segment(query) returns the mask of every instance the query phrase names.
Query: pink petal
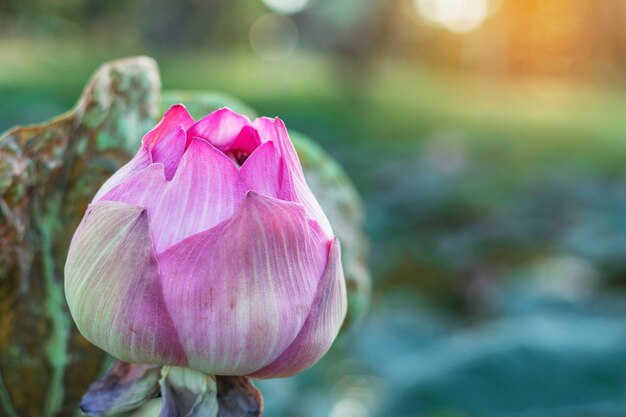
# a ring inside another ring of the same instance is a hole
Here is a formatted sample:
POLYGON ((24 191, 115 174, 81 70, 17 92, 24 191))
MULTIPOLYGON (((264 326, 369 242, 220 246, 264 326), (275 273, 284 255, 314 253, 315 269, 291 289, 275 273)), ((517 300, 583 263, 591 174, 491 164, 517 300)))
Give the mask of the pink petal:
POLYGON ((135 175, 103 196, 102 200, 120 201, 145 207, 150 217, 152 234, 157 254, 177 242, 196 233, 207 230, 232 216, 238 208, 243 198, 244 189, 240 182, 237 169, 230 159, 206 141, 196 138, 185 152, 171 181, 167 182, 161 164, 154 164, 135 175))
POLYGON ((203 138, 221 150, 226 150, 235 140, 242 129, 250 123, 246 116, 238 114, 227 108, 223 108, 204 117, 187 129, 188 133, 188 144, 195 137, 203 138))
POLYGON ((155 128, 154 128, 143 137, 142 142, 148 149, 152 149, 161 139, 174 130, 180 127, 186 130, 195 122, 183 104, 177 104, 170 107, 165 113, 160 121, 155 128))
POLYGON ((186 137, 186 132, 182 126, 173 130, 164 136, 162 139, 157 142, 152 151, 153 162, 158 163, 162 163, 164 166, 165 176, 167 180, 171 180, 185 151, 186 137))
POLYGON ((331 247, 328 263, 319 284, 313 305, 305 322, 299 334, 290 346, 272 363, 253 373, 251 377, 262 378, 286 377, 307 369, 317 362, 328 350, 338 333, 345 317, 347 307, 346 290, 340 256, 340 245, 336 238, 331 247))
POLYGON ((282 163, 281 158, 273 142, 266 142, 256 149, 240 168, 239 174, 242 182, 246 184, 248 190, 252 190, 269 197, 278 198, 281 192, 282 174, 282 163))
POLYGON ((226 152, 238 165, 242 165, 247 159, 261 144, 258 132, 252 126, 244 126, 234 141, 229 147, 226 152))
POLYGON ((89 207, 73 238, 65 267, 65 294, 73 317, 81 333, 90 341, 119 359, 130 362, 180 365, 185 366, 187 361, 179 339, 163 300, 159 277, 159 268, 152 244, 146 211, 142 208, 117 202, 101 202, 89 207))
POLYGON ((294 176, 304 179, 304 175, 302 169, 298 156, 289 137, 285 126, 281 119, 277 118, 259 117, 251 124, 258 130, 262 142, 275 141, 280 153, 286 161, 292 171, 294 176))
POLYGON ((180 128, 186 128, 195 122, 182 104, 178 104, 171 107, 164 115, 161 121, 151 131, 146 134, 142 140, 142 145, 138 152, 131 161, 126 164, 121 168, 103 184, 92 201, 94 203, 110 190, 149 165, 151 162, 162 162, 166 167, 166 175, 175 170, 181 155, 177 141, 171 135, 177 136, 180 128), (159 143, 162 138, 172 146, 167 148, 163 145, 159 143), (157 147, 156 152, 156 156, 153 155, 155 146, 157 147))
POLYGON ((140 171, 149 166, 152 162, 152 158, 149 151, 143 146, 142 146, 132 160, 123 166, 110 177, 100 188, 91 202, 96 203, 109 191, 140 171))
POLYGON ((283 184, 280 198, 289 201, 293 201, 303 205, 307 213, 312 219, 316 220, 329 238, 334 236, 331 226, 326 216, 311 191, 306 182, 298 156, 288 135, 287 130, 283 122, 279 118, 271 119, 263 117, 255 120, 253 125, 259 132, 262 141, 265 142, 270 140, 274 141, 284 162, 284 173, 283 184))
POLYGON ((249 155, 253 153, 255 149, 261 145, 261 141, 258 132, 251 126, 244 126, 239 133, 234 142, 230 145, 229 151, 236 150, 240 150, 247 153, 249 155))
POLYGON ((291 344, 302 327, 312 304, 317 286, 327 261, 329 242, 318 227, 312 227, 301 206, 262 196, 253 192, 249 192, 237 213, 229 220, 207 231, 188 238, 159 255, 164 293, 169 310, 185 345, 190 367, 212 374, 227 375, 246 375, 271 362, 291 344))

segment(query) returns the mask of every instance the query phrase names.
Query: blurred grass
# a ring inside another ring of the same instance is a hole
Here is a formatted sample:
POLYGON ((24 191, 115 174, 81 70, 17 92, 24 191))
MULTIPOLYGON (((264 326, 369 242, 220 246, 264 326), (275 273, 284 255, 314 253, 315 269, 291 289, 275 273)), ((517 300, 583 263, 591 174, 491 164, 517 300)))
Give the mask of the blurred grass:
MULTIPOLYGON (((363 68, 342 68, 342 64, 320 56, 298 55, 279 63, 268 63, 244 51, 218 55, 208 52, 155 56, 161 66, 164 88, 207 89, 230 93, 253 105, 261 114, 280 115, 289 123, 324 142, 353 144, 382 143, 389 146, 401 146, 415 142, 431 131, 446 128, 460 131, 471 140, 470 145, 498 150, 498 157, 522 168, 563 160, 585 166, 600 164, 605 169, 621 167, 626 149, 626 123, 623 117, 626 97, 620 89, 584 85, 553 79, 512 80, 503 78, 436 72, 407 62, 403 63, 382 60, 363 68)), ((16 39, 3 39, 0 43, 0 54, 3 58, 0 76, 0 130, 17 123, 27 123, 42 120, 72 105, 89 75, 100 63, 117 56, 106 48, 74 41, 62 42, 16 39)))
MULTIPOLYGON (((566 212, 559 201, 576 201, 577 185, 591 178, 598 196, 609 186, 602 185, 621 175, 626 161, 626 122, 622 114, 626 106, 626 95, 620 87, 584 84, 553 78, 513 79, 491 74, 452 73, 432 70, 411 62, 381 58, 376 61, 357 63, 326 56, 299 54, 279 63, 266 62, 242 49, 219 54, 206 51, 153 54, 160 65, 164 89, 212 90, 232 94, 252 106, 259 114, 284 118, 288 126, 311 136, 340 160, 364 196, 368 211, 369 231, 378 242, 373 256, 375 272, 384 272, 387 284, 409 283, 431 292, 448 294, 459 290, 458 269, 449 265, 456 262, 474 268, 497 259, 506 264, 553 247, 553 237, 572 226, 563 222, 566 212), (470 164, 451 176, 440 169, 451 151, 470 164), (427 156, 429 146, 440 147, 443 142, 444 161, 427 156)), ((4 60, 0 75, 0 131, 15 124, 41 121, 68 109, 76 100, 87 78, 103 62, 121 56, 108 45, 77 40, 61 41, 16 38, 0 40, 0 54, 4 60)), ((125 55, 140 54, 146 51, 127 49, 125 55)))
MULTIPOLYGON (((626 152, 626 124, 622 113, 626 106, 626 96, 619 88, 588 85, 556 79, 510 79, 496 76, 437 72, 412 63, 384 59, 359 65, 323 56, 298 54, 280 63, 269 63, 243 50, 227 54, 179 52, 154 56, 160 64, 164 89, 214 90, 232 94, 249 104, 261 114, 282 117, 290 127, 303 132, 318 141, 339 159, 369 202, 370 220, 396 238, 406 235, 409 243, 425 236, 424 222, 439 224, 435 237, 446 230, 455 229, 503 204, 516 200, 523 201, 530 187, 542 182, 558 169, 576 172, 567 181, 578 181, 574 177, 610 177, 623 171, 626 152), (444 178, 435 172, 423 172, 425 161, 418 159, 429 142, 438 142, 440 136, 449 137, 473 165, 463 178, 444 178), (396 229, 389 227, 389 211, 397 214, 396 229), (382 207, 376 220, 376 205, 382 207), (410 195, 425 192, 433 195, 410 195)), ((98 64, 120 56, 107 46, 73 40, 64 42, 34 39, 5 39, 0 42, 0 54, 4 59, 0 74, 0 130, 18 123, 29 123, 44 120, 69 108, 76 100, 84 83, 98 64)), ((136 54, 144 51, 127 50, 125 54, 136 54)), ((434 283, 441 286, 441 279, 429 279, 434 283)), ((421 271, 431 276, 434 271, 421 271)), ((489 250, 497 250, 490 242, 489 250)))
MULTIPOLYGON (((463 302, 488 311, 482 318, 489 321, 523 304, 516 294, 505 300, 497 285, 517 273, 531 283, 538 265, 567 255, 585 268, 577 272, 565 267, 547 272, 552 280, 566 280, 553 293, 577 290, 576 273, 584 275, 591 292, 605 287, 612 296, 619 293, 604 279, 611 274, 625 282, 623 226, 626 203, 626 93, 621 87, 545 78, 507 78, 492 74, 437 72, 414 63, 382 58, 375 62, 350 63, 327 56, 296 55, 281 63, 268 63, 242 50, 224 54, 180 52, 175 54, 152 54, 160 64, 164 88, 222 91, 238 97, 263 115, 283 117, 288 126, 315 138, 343 164, 365 198, 372 245, 371 261, 377 281, 375 305, 367 329, 355 343, 364 350, 362 362, 350 359, 351 372, 383 375, 394 390, 387 415, 408 416, 418 396, 435 415, 467 415, 455 410, 490 410, 490 396, 480 390, 506 386, 506 394, 523 404, 518 407, 568 405, 574 397, 590 404, 620 397, 610 388, 595 397, 585 382, 589 352, 578 347, 597 339, 603 322, 590 324, 588 334, 579 330, 582 318, 577 315, 550 324, 548 334, 566 331, 572 340, 546 348, 544 322, 534 328, 524 321, 506 320, 483 345, 471 326, 466 329, 474 344, 446 339, 448 324, 439 326, 430 317, 416 330, 416 317, 423 313, 421 299, 456 311, 463 302), (460 358, 456 347, 476 355, 419 383, 414 378, 420 367, 460 358), (568 375, 581 384, 551 398, 552 375, 568 375), (519 358, 520 350, 524 359, 515 384, 503 384, 513 358, 519 358), (396 323, 399 298, 411 299, 411 309, 396 323), (442 342, 430 350, 432 326, 441 334, 442 342), (385 374, 387 368, 405 370, 406 380, 397 379, 402 372, 385 374), (492 346, 505 346, 495 361, 492 346), (573 358, 559 366, 554 357, 573 358), (524 384, 546 395, 544 401, 524 384), (401 345, 406 351, 393 353, 401 345)), ((107 46, 77 41, 59 42, 30 39, 4 39, 0 41, 0 131, 15 124, 42 121, 73 106, 85 82, 98 65, 121 55, 107 46)), ((597 368, 616 378, 623 368, 623 342, 612 345, 613 326, 606 333, 606 346, 591 352, 590 372, 597 368)), ((547 306, 545 311, 535 309, 530 301, 528 312, 561 318, 561 307, 547 306)), ((292 415, 301 415, 302 403, 297 400, 292 415)), ((124 55, 141 54, 142 50, 125 50, 124 55)), ((622 321, 623 314, 605 313, 622 321)), ((462 313, 476 312, 463 304, 462 313)), ((277 393, 285 392, 285 385, 278 385, 277 393)), ((573 414, 569 416, 620 414, 573 414)))

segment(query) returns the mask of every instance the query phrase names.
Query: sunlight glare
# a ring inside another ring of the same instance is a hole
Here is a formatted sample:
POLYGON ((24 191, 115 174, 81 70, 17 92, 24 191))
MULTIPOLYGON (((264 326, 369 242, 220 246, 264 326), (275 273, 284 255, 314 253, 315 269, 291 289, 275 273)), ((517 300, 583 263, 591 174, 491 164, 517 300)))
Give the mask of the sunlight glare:
POLYGON ((277 13, 284 14, 293 14, 301 11, 305 9, 308 3, 308 0, 263 0, 266 6, 272 10, 277 13))
POLYGON ((442 26, 456 33, 468 33, 480 27, 489 14, 489 9, 488 0, 414 0, 420 14, 425 18, 434 23, 442 26))

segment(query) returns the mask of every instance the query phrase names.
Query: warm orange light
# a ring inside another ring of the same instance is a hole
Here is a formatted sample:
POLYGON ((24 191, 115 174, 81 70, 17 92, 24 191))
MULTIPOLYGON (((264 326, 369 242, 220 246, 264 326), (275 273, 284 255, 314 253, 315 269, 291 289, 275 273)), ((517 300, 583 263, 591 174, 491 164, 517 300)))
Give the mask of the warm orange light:
POLYGON ((418 11, 423 17, 432 22, 442 26, 456 33, 466 33, 474 30, 481 26, 489 14, 489 7, 488 0, 414 0, 418 11))

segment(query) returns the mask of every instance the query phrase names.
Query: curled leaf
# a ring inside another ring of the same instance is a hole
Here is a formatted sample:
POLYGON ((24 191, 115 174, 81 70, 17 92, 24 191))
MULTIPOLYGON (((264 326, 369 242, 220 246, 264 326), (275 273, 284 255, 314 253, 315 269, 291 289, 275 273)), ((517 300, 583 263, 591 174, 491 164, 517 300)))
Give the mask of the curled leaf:
POLYGON ((128 363, 116 359, 109 368, 103 377, 91 384, 80 404, 80 408, 83 413, 93 417, 102 417, 136 409, 158 394, 159 390, 160 366, 128 363))
POLYGON ((250 378, 239 376, 217 376, 217 392, 219 408, 218 417, 258 417, 262 415, 264 407, 263 398, 260 391, 255 387, 250 378))

